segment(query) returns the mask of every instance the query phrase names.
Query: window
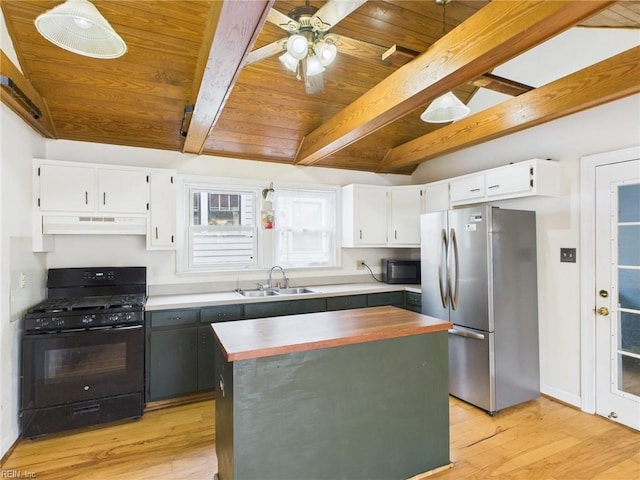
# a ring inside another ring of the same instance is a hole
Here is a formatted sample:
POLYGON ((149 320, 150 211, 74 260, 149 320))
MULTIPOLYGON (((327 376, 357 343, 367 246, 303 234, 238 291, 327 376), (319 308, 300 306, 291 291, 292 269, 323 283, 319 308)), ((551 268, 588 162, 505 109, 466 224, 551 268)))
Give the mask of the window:
POLYGON ((285 267, 326 267, 335 266, 337 262, 336 241, 336 190, 312 190, 277 188, 275 193, 274 208, 275 221, 274 252, 273 263, 285 267))
POLYGON ((257 249, 256 192, 252 190, 226 189, 211 187, 192 186, 188 187, 190 217, 188 231, 189 269, 236 268, 248 268, 257 266, 257 249))

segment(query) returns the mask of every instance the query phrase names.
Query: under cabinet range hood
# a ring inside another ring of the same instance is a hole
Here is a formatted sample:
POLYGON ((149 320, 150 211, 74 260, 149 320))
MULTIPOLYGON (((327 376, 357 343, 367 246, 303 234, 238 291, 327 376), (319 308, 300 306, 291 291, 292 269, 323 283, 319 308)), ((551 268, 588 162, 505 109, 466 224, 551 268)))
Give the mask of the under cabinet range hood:
POLYGON ((119 216, 117 217, 111 216, 70 216, 46 215, 42 217, 42 234, 92 234, 133 235, 145 235, 147 232, 146 217, 119 216))

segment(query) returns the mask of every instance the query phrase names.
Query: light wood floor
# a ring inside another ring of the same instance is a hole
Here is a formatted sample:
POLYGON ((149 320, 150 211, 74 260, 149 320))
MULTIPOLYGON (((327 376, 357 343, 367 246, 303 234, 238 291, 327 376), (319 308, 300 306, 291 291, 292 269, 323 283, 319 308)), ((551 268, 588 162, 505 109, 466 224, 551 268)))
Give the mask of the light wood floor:
MULTIPOLYGON (((640 480, 640 434, 600 417, 590 415, 545 398, 505 410, 492 417, 477 409, 451 398, 451 455, 454 466, 429 478, 436 480, 486 479, 561 480, 640 480)), ((214 446, 214 411, 213 400, 145 413, 141 420, 93 430, 34 440, 21 440, 0 470, 0 478, 35 478, 39 480, 110 479, 140 480, 145 479, 161 480, 168 479, 211 480, 217 465, 214 446)), ((286 480, 312 480, 308 479, 281 479, 286 480)))

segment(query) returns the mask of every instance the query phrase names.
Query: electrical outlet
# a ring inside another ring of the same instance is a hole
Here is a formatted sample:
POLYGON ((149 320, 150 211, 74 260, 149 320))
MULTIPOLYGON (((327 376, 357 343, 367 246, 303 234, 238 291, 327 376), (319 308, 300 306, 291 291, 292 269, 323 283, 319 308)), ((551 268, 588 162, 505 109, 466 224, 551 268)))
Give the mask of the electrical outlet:
POLYGON ((560 251, 560 262, 575 263, 576 263, 576 248, 561 248, 560 251))
POLYGON ((365 268, 365 264, 364 260, 357 260, 356 262, 356 266, 358 270, 361 270, 365 268))

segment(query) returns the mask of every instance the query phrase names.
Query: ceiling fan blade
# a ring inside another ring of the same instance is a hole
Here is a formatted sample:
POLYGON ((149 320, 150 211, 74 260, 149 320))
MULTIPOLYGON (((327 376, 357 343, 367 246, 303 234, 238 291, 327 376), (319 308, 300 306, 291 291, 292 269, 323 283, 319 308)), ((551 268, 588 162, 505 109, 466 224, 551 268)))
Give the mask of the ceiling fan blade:
POLYGON ((269 12, 267 17, 267 21, 279 27, 288 32, 297 32, 300 27, 299 23, 286 15, 280 12, 274 8, 271 8, 269 12))
POLYGON ((368 0, 328 0, 313 16, 311 20, 312 24, 317 31, 327 31, 367 1, 368 0))
POLYGON ((382 56, 389 48, 354 39, 353 38, 340 35, 336 35, 332 33, 337 39, 336 44, 339 49, 340 54, 343 54, 359 58, 370 60, 382 61, 382 56))
POLYGON ((305 84, 305 92, 308 94, 314 94, 321 93, 324 87, 323 74, 319 72, 319 74, 311 76, 305 76, 304 82, 305 84))
POLYGON ((282 52, 286 41, 286 37, 277 41, 264 46, 254 50, 250 52, 247 56, 245 60, 244 66, 247 66, 282 52))

